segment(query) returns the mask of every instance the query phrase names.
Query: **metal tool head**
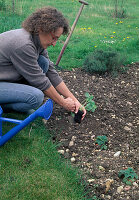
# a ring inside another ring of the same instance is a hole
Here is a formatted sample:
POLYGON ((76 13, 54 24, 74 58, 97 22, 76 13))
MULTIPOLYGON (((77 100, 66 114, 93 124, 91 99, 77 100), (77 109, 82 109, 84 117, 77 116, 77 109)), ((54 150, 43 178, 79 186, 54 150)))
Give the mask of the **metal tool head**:
POLYGON ((89 5, 89 3, 85 1, 81 0, 79 0, 79 2, 85 5, 89 5))

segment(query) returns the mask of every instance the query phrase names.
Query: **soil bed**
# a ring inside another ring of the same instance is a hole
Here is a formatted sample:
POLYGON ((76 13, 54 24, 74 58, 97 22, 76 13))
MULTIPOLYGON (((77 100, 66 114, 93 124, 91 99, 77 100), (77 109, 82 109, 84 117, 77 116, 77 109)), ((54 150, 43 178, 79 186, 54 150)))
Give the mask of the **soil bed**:
POLYGON ((138 109, 138 78, 139 62, 130 66, 130 69, 125 74, 121 74, 114 78, 109 75, 102 76, 94 75, 90 75, 79 69, 75 69, 71 71, 62 71, 60 74, 67 85, 70 89, 80 101, 84 100, 84 96, 85 92, 88 92, 94 96, 94 100, 97 106, 96 112, 92 113, 88 112, 84 120, 79 124, 73 122, 71 114, 55 104, 54 107, 53 114, 45 126, 53 133, 57 133, 53 137, 53 139, 61 143, 58 150, 64 150, 64 157, 69 160, 74 157, 73 165, 81 169, 83 172, 85 180, 88 182, 88 186, 91 191, 89 195, 93 200, 94 192, 101 200, 135 200, 139 199, 139 181, 137 180, 132 186, 128 187, 119 179, 118 174, 119 171, 128 167, 133 168, 135 172, 139 175, 139 133, 137 130, 139 122, 138 109), (95 144, 95 138, 100 135, 106 135, 108 139, 108 150, 102 150, 97 146, 95 144), (106 192, 106 183, 108 179, 112 179, 112 183, 108 192, 106 192), (120 157, 114 157, 114 153, 121 151, 120 157), (120 186, 121 190, 117 191, 120 186))

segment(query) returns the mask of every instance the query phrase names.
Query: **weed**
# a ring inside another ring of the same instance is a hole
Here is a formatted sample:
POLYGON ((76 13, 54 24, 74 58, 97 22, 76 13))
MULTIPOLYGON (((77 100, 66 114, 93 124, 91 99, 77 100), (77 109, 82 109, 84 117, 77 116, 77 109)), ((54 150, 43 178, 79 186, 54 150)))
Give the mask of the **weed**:
POLYGON ((103 136, 97 136, 95 143, 99 145, 102 151, 103 149, 106 150, 107 149, 107 145, 106 145, 108 141, 107 137, 105 135, 103 136))
POLYGON ((126 168, 128 169, 120 170, 118 174, 119 178, 122 178, 124 183, 128 185, 132 185, 132 183, 136 180, 134 179, 138 179, 138 176, 137 175, 132 168, 126 168))

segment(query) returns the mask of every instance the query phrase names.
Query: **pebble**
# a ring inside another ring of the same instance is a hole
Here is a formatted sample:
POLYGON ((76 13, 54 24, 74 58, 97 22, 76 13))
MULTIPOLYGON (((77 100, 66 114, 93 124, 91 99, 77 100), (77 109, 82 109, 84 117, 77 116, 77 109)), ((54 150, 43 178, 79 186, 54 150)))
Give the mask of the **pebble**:
POLYGON ((111 115, 114 120, 116 117, 116 115, 112 114, 114 115, 111 115))
POLYGON ((111 199, 111 196, 109 195, 106 196, 107 199, 111 199))
POLYGON ((88 179, 88 182, 91 183, 95 181, 95 179, 88 179))
POLYGON ((66 149, 66 153, 70 152, 69 151, 69 149, 66 149))
POLYGON ((128 161, 128 164, 131 165, 133 163, 130 161, 128 161))
POLYGON ((95 76, 92 76, 92 80, 95 80, 95 76))
POLYGON ((126 124, 131 127, 134 125, 131 123, 126 124))
POLYGON ((58 150, 58 152, 63 155, 64 155, 65 151, 64 153, 64 150, 58 150))
POLYGON ((109 95, 109 96, 111 99, 113 95, 112 94, 111 92, 109 95))
POLYGON ((95 136, 96 135, 92 135, 91 138, 91 140, 94 140, 95 136))
POLYGON ((103 194, 102 193, 100 197, 102 198, 105 198, 105 195, 103 194))
POLYGON ((45 126, 47 124, 47 120, 46 119, 42 119, 42 121, 44 124, 45 126))
POLYGON ((77 136, 72 136, 72 137, 71 141, 75 141, 76 137, 77 136))
POLYGON ((101 166, 99 166, 99 170, 105 171, 105 168, 101 166))
POLYGON ((71 162, 75 162, 76 159, 73 157, 71 158, 71 162))
POLYGON ((124 189, 124 191, 127 191, 131 189, 131 186, 126 186, 124 189))
POLYGON ((132 103, 131 102, 127 102, 127 105, 132 105, 132 103))
POLYGON ((133 186, 138 187, 138 184, 135 182, 133 182, 133 186))
POLYGON ((117 193, 119 193, 120 194, 123 190, 124 189, 123 186, 119 186, 117 189, 117 193))
POLYGON ((121 151, 119 151, 115 153, 114 156, 115 157, 119 157, 121 153, 121 151))
POLYGON ((74 141, 70 141, 69 146, 70 147, 74 145, 74 141))
POLYGON ((78 156, 78 154, 73 152, 72 155, 74 157, 78 156))
POLYGON ((124 130, 129 131, 131 131, 131 128, 127 126, 126 127, 125 125, 124 130))

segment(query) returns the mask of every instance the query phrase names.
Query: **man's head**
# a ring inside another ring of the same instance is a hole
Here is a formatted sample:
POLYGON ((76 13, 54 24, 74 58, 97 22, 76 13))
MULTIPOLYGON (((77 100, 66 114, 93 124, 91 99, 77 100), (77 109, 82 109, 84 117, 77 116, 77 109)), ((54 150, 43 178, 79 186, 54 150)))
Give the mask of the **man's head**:
POLYGON ((54 33, 56 32, 58 28, 63 28, 63 30, 62 34, 68 34, 69 30, 69 26, 68 22, 65 18, 62 13, 57 10, 56 8, 50 7, 45 7, 37 10, 28 17, 22 24, 22 26, 24 29, 32 34, 37 34, 41 31, 43 33, 54 33))

